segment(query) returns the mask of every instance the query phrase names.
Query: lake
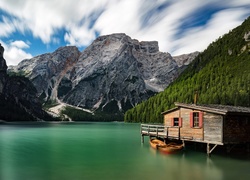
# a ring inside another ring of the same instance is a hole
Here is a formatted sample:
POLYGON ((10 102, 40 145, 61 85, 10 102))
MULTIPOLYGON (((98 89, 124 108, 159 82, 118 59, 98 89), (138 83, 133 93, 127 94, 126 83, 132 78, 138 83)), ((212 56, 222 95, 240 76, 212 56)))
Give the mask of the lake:
POLYGON ((0 180, 7 180, 83 180, 141 180, 163 179, 174 180, 199 180, 204 179, 211 180, 233 180, 237 179, 246 180, 250 180, 250 162, 249 158, 235 158, 213 154, 211 158, 207 157, 206 152, 199 152, 190 150, 174 155, 163 155, 150 148, 147 137, 145 143, 141 145, 140 124, 114 123, 67 123, 63 124, 57 123, 27 123, 25 124, 8 124, 0 125, 0 180))

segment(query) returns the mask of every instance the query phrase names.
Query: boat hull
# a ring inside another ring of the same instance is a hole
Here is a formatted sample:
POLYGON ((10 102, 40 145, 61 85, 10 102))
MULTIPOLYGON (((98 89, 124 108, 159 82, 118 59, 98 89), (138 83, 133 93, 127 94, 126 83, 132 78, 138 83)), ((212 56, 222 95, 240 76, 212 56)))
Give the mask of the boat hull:
POLYGON ((157 149, 161 146, 165 146, 166 145, 165 142, 162 141, 158 139, 150 139, 150 144, 152 148, 157 149))
POLYGON ((181 151, 183 148, 183 144, 179 144, 172 142, 171 142, 167 144, 164 142, 160 140, 156 139, 150 139, 150 144, 152 148, 156 149, 160 152, 164 154, 174 154, 181 151))

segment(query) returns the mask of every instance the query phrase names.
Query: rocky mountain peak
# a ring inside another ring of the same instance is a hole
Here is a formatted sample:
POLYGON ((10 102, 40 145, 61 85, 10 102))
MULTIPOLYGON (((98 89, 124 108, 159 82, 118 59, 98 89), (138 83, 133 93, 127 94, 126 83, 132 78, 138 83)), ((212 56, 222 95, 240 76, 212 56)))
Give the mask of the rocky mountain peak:
POLYGON ((33 83, 37 88, 38 94, 43 96, 47 100, 57 100, 58 94, 58 87, 63 77, 70 75, 66 73, 69 73, 72 69, 80 56, 80 52, 77 47, 73 46, 66 46, 58 48, 55 52, 51 53, 43 54, 35 57, 31 59, 27 59, 21 62, 17 67, 14 67, 10 70, 18 72, 22 71, 33 83))
MULTIPOLYGON (((125 44, 133 48, 137 51, 139 51, 145 53, 157 53, 159 50, 158 42, 156 41, 143 41, 139 42, 138 40, 134 39, 132 39, 124 33, 116 33, 114 34, 101 36, 96 39, 92 44, 95 44, 96 49, 97 48, 101 48, 101 47, 108 50, 109 49, 117 50, 118 49, 120 45, 124 45, 125 44)), ((92 46, 91 48, 93 48, 92 46)))
POLYGON ((39 93, 45 100, 52 99, 58 99, 63 102, 71 105, 88 109, 108 109, 108 111, 123 111, 147 99, 156 93, 162 91, 182 72, 184 63, 178 63, 169 53, 159 52, 158 41, 139 41, 130 37, 123 33, 117 33, 98 37, 94 42, 80 53, 76 47, 66 47, 60 48, 54 52, 38 56, 28 60, 23 61, 16 67, 11 69, 18 71, 25 71, 26 76, 33 82, 39 93))

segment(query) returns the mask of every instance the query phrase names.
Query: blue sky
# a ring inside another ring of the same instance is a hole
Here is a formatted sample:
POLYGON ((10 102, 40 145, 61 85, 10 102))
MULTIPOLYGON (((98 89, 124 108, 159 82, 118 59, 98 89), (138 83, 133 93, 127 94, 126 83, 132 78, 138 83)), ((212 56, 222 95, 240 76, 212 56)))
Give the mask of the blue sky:
POLYGON ((250 14, 250 0, 0 0, 0 43, 4 46, 5 50, 4 56, 8 65, 17 65, 22 59, 30 58, 43 53, 52 52, 61 46, 74 45, 78 47, 81 51, 100 35, 105 35, 115 33, 125 33, 132 38, 141 41, 158 41, 160 50, 164 52, 168 52, 174 55, 179 55, 196 51, 202 51, 213 41, 230 30, 241 24, 250 14))

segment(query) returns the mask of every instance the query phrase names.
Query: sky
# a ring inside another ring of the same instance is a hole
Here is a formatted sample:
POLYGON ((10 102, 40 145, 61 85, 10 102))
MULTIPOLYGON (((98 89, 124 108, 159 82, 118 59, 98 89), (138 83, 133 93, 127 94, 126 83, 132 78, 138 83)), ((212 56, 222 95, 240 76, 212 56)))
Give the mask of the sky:
POLYGON ((5 49, 4 57, 8 65, 17 65, 21 60, 31 58, 38 55, 55 51, 58 47, 72 45, 77 46, 81 51, 92 43, 98 36, 116 33, 125 33, 133 39, 141 41, 158 41, 160 51, 165 52, 169 52, 172 56, 190 53, 196 51, 202 51, 212 42, 239 25, 250 15, 250 0, 0 0, 0 42, 5 49))

